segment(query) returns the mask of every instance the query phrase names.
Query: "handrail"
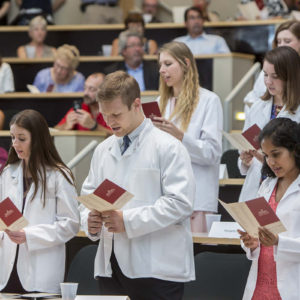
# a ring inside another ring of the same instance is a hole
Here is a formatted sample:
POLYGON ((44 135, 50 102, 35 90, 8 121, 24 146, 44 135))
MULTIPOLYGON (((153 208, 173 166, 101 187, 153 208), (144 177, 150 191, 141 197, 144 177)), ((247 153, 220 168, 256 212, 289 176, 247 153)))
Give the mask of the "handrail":
POLYGON ((233 89, 225 99, 224 102, 224 131, 229 132, 232 128, 232 112, 231 103, 236 96, 241 90, 256 73, 260 70, 261 64, 258 62, 256 62, 242 78, 233 89))
POLYGON ((71 161, 67 163, 67 166, 71 169, 72 169, 90 152, 94 150, 99 143, 98 141, 94 140, 92 140, 89 144, 82 149, 71 161))

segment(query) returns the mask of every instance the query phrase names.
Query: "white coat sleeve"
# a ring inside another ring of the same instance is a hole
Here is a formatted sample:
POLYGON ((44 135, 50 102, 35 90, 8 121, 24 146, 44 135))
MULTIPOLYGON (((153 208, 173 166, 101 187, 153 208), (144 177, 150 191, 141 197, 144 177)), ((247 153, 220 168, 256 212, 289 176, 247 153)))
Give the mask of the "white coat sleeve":
MULTIPOLYGON (((104 179, 103 180, 102 172, 101 168, 97 167, 99 166, 99 162, 97 162, 97 160, 99 148, 97 148, 94 153, 91 161, 89 173, 82 186, 81 195, 85 195, 93 193, 95 190, 104 179)), ((88 231, 88 225, 87 221, 90 210, 87 208, 82 204, 79 207, 80 214, 81 220, 81 227, 89 238, 94 241, 98 240, 100 237, 101 231, 96 235, 91 235, 88 231)))
POLYGON ((5 69, 4 71, 5 73, 3 77, 4 81, 4 83, 2 83, 4 87, 4 92, 13 92, 15 91, 14 80, 13 73, 10 66, 7 64, 5 69))
MULTIPOLYGON (((246 114, 246 118, 244 123, 243 132, 245 131, 254 124, 251 117, 254 112, 253 111, 253 107, 251 107, 249 112, 247 116, 246 114)), ((241 175, 246 176, 248 171, 250 167, 247 166, 243 164, 239 156, 238 161, 239 162, 237 162, 239 170, 241 174, 241 175)), ((253 160, 252 161, 253 163, 253 160)))
MULTIPOLYGON (((201 96, 200 99, 200 103, 199 103, 201 109, 205 109, 205 113, 201 115, 203 115, 204 120, 197 120, 202 123, 198 138, 193 137, 187 133, 185 133, 182 142, 187 149, 191 159, 192 163, 203 165, 214 165, 219 162, 222 152, 222 140, 223 118, 222 108, 220 100, 218 96, 212 93, 209 98, 205 105, 201 107, 205 103, 201 103, 201 96)), ((197 111, 193 112, 197 114, 197 111)))
POLYGON ((248 93, 244 99, 244 103, 250 105, 250 106, 262 97, 266 90, 266 87, 264 83, 264 75, 263 71, 261 71, 255 82, 252 90, 248 93))
POLYGON ((178 140, 169 149, 160 150, 161 182, 162 196, 157 199, 153 205, 139 207, 126 210, 123 211, 123 218, 126 231, 128 238, 133 238, 145 235, 162 229, 185 220, 192 214, 195 189, 194 179, 189 157, 186 150, 178 140))
POLYGON ((253 251, 252 252, 249 248, 245 247, 244 243, 241 240, 241 246, 246 253, 246 257, 250 260, 257 260, 259 258, 260 252, 260 246, 259 246, 253 251))
POLYGON ((300 237, 297 238, 284 236, 280 234, 279 233, 279 238, 278 245, 274 247, 274 258, 276 262, 278 260, 283 261, 299 263, 300 261, 300 237))
POLYGON ((61 173, 57 171, 56 178, 55 196, 56 198, 56 214, 54 224, 40 224, 27 227, 24 228, 26 235, 28 250, 31 251, 42 249, 65 243, 77 234, 79 230, 79 224, 80 224, 78 208, 77 195, 75 187, 68 182, 61 173))

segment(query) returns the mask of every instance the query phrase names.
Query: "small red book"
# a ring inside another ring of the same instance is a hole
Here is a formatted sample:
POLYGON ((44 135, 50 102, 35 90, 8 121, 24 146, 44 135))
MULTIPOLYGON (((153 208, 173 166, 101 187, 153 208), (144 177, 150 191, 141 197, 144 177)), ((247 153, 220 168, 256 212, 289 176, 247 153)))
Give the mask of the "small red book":
POLYGON ((8 196, 6 199, 1 202, 0 203, 0 221, 1 219, 0 226, 0 230, 10 229, 11 230, 19 230, 23 228, 28 224, 27 222, 21 213, 8 196))
POLYGON ((265 226, 280 221, 279 219, 270 206, 263 196, 259 198, 254 199, 250 200, 244 202, 248 207, 256 219, 260 226, 265 226))
POLYGON ((252 126, 242 133, 242 134, 255 149, 258 150, 260 148, 259 139, 259 135, 261 131, 259 127, 255 124, 252 126))
POLYGON ((153 117, 161 117, 161 113, 159 107, 158 102, 154 101, 155 102, 151 102, 143 103, 142 106, 143 110, 146 117, 147 118, 153 119, 153 117))
POLYGON ((107 179, 105 179, 94 192, 95 195, 112 204, 113 204, 127 191, 116 184, 107 179))
POLYGON ((118 210, 122 208, 133 196, 133 195, 118 185, 107 179, 105 179, 92 194, 86 195, 82 195, 78 197, 78 200, 91 210, 94 209, 100 212, 110 210, 118 210))

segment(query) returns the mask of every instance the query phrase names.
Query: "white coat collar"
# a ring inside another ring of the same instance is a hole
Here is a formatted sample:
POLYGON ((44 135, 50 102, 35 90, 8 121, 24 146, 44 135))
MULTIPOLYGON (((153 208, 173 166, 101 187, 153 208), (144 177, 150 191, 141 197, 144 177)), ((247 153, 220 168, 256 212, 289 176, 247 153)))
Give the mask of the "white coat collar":
POLYGON ((113 156, 118 160, 123 159, 121 158, 126 157, 132 155, 132 153, 136 151, 136 150, 145 138, 147 134, 153 127, 152 121, 149 119, 145 119, 146 124, 142 131, 141 132, 134 140, 131 145, 122 156, 121 153, 119 141, 120 137, 118 137, 114 136, 114 139, 111 146, 109 150, 112 156, 113 156))
MULTIPOLYGON (((268 201, 278 181, 278 178, 268 178, 266 183, 264 184, 264 188, 262 189, 262 193, 263 193, 267 201, 268 201)), ((300 190, 300 174, 288 188, 280 201, 281 202, 290 195, 296 192, 299 192, 300 190)))

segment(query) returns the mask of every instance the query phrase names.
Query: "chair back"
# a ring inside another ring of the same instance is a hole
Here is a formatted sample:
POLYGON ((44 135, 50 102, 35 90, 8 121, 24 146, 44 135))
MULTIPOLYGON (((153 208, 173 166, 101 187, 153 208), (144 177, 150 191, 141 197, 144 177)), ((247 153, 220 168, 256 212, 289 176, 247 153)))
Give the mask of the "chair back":
POLYGON ((195 259, 196 281, 185 283, 184 300, 221 300, 241 300, 242 298, 248 275, 250 266, 250 261, 247 259, 245 254, 220 253, 208 252, 201 252, 196 255, 195 259))
POLYGON ((78 252, 74 257, 70 265, 66 279, 67 282, 79 282, 78 288, 77 295, 99 295, 99 287, 97 282, 94 278, 94 263, 98 245, 88 245, 81 248, 78 252))

